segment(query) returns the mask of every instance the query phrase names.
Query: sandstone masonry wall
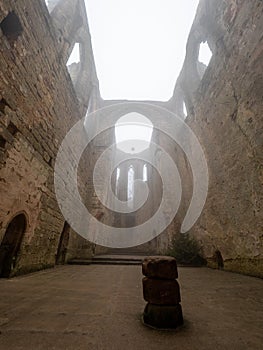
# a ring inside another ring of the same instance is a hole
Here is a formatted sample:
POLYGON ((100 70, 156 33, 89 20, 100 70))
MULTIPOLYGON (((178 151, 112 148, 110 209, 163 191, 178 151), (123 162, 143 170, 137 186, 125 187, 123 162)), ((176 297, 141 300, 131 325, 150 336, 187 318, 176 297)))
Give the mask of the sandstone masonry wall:
MULTIPOLYGON (((0 242, 5 232, 8 224, 17 213, 24 212, 27 218, 27 227, 17 263, 11 274, 16 274, 36 270, 54 265, 60 235, 64 224, 64 220, 58 207, 54 193, 53 172, 55 158, 60 144, 67 132, 83 115, 83 109, 80 105, 71 80, 60 52, 52 21, 44 2, 40 0, 32 1, 23 0, 17 1, 0 1, 0 23, 13 11, 17 17, 22 27, 21 34, 13 41, 0 30, 0 68, 1 72, 0 85, 0 186, 1 199, 0 204, 0 242)), ((86 184, 85 172, 81 168, 79 188, 85 188, 86 184)))
MULTIPOLYGON (((189 44, 199 40, 197 33, 202 33, 202 40, 209 40, 213 53, 211 61, 194 94, 193 106, 186 120, 190 127, 194 130, 204 149, 208 164, 210 181, 208 196, 204 210, 198 222, 191 231, 202 243, 204 254, 208 261, 209 266, 218 267, 216 251, 220 251, 223 259, 225 269, 263 277, 263 216, 262 203, 263 195, 262 184, 263 124, 262 126, 263 98, 263 2, 258 0, 248 1, 201 1, 198 12, 189 37, 189 44)), ((189 63, 186 59, 183 72, 189 63)))

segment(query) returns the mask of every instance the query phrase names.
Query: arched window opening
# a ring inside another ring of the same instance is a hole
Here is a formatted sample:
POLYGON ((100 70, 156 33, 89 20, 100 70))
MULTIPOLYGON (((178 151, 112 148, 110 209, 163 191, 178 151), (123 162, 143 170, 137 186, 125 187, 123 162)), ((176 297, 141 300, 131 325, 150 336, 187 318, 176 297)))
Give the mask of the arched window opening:
POLYGON ((45 0, 46 5, 50 13, 51 12, 52 12, 54 8, 55 8, 59 1, 60 0, 45 0))
POLYGON ((207 40, 206 42, 202 42, 200 45, 199 52, 199 56, 198 60, 206 66, 208 66, 210 61, 212 57, 212 52, 209 46, 207 40))
POLYGON ((130 206, 131 207, 133 206, 134 194, 134 174, 135 174, 132 164, 129 168, 128 173, 128 177, 127 194, 127 200, 130 201, 131 201, 130 206))
POLYGON ((118 188, 120 176, 120 168, 118 167, 116 171, 116 176, 115 191, 116 196, 118 192, 118 188))
POLYGON ((0 277, 5 277, 5 278, 9 277, 13 269, 15 268, 19 251, 26 228, 26 218, 24 214, 19 214, 10 222, 7 228, 4 236, 0 246, 0 277))
POLYGON ((148 181, 148 169, 146 164, 144 164, 143 169, 143 181, 146 182, 148 181))
POLYGON ((74 63, 76 64, 80 62, 80 43, 75 43, 75 44, 69 58, 67 62, 67 66, 69 66, 73 64, 74 63))
POLYGON ((150 120, 144 116, 138 113, 134 112, 125 115, 118 120, 115 126, 115 136, 116 140, 117 148, 118 149, 126 153, 135 154, 139 153, 149 148, 152 136, 153 126, 150 120))
POLYGON ((185 102, 183 102, 183 112, 184 118, 186 118, 188 114, 185 102))

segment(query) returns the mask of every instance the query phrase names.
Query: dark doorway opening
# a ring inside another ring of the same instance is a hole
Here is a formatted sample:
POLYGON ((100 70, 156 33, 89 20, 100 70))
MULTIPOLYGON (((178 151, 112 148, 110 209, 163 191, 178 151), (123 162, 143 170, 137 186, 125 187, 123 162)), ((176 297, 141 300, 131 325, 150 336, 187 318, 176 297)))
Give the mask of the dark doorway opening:
POLYGON ((224 267, 224 262, 221 252, 218 250, 216 250, 214 254, 216 263, 217 263, 217 268, 219 269, 223 269, 224 267))
POLYGON ((66 222, 65 221, 63 229, 61 234, 59 243, 56 256, 56 264, 65 264, 66 260, 66 256, 69 239, 70 229, 70 225, 66 222))
POLYGON ((6 278, 9 277, 12 271, 16 264, 18 255, 22 241, 26 228, 26 218, 24 214, 20 214, 15 217, 12 220, 9 224, 6 231, 0 246, 0 277, 6 278))

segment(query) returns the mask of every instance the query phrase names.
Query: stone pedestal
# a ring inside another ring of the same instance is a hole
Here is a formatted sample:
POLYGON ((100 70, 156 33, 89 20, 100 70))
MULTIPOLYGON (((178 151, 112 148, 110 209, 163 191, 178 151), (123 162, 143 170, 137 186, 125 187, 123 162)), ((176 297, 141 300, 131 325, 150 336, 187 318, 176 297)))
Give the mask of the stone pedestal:
POLYGON ((180 288, 177 281, 178 275, 176 260, 172 257, 160 256, 155 257, 148 257, 143 261, 142 270, 144 276, 143 281, 143 294, 144 298, 148 303, 145 308, 143 316, 143 320, 146 325, 161 329, 174 329, 183 324, 183 318, 181 305, 180 288))
POLYGON ((161 329, 175 329, 179 326, 183 324, 183 320, 182 309, 180 304, 177 304, 173 306, 169 306, 163 305, 161 306, 148 303, 145 308, 144 313, 144 323, 153 327, 161 329))

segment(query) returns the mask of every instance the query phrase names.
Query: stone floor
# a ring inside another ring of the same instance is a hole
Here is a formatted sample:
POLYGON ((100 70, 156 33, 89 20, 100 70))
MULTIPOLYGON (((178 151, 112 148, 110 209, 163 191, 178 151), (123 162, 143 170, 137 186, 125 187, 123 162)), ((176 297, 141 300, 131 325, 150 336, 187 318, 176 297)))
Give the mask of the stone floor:
POLYGON ((182 303, 185 325, 175 332, 161 332, 142 326, 141 315, 145 303, 142 297, 141 274, 141 266, 104 266, 100 265, 74 266, 61 267, 8 280, 0 280, 0 350, 30 349, 97 350, 166 350, 178 349, 189 350, 199 349, 216 350, 252 350, 263 349, 263 281, 255 278, 204 268, 179 268, 179 281, 181 285, 182 303))

